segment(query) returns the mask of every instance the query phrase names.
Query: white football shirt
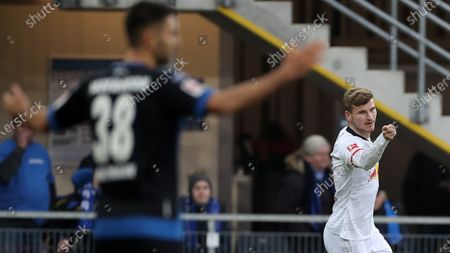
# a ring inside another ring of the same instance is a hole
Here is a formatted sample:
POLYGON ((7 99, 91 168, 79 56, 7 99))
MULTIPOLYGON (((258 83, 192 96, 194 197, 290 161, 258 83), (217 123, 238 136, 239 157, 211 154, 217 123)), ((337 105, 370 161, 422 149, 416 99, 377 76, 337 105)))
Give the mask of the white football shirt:
POLYGON ((331 154, 333 175, 336 190, 333 211, 326 225, 327 229, 332 233, 337 235, 346 240, 364 240, 370 238, 376 229, 373 220, 374 204, 379 185, 378 176, 378 163, 389 141, 381 134, 378 137, 374 142, 359 135, 349 127, 345 127, 340 131, 331 154))

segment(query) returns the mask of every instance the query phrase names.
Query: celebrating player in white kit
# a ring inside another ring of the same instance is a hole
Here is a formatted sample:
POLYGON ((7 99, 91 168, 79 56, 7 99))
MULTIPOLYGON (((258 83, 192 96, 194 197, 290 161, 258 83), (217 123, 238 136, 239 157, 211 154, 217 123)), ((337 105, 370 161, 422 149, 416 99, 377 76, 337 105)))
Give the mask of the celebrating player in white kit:
POLYGON ((392 252, 391 248, 374 224, 373 217, 374 204, 379 184, 378 175, 379 161, 387 145, 396 135, 396 128, 393 124, 382 126, 382 132, 373 143, 369 137, 374 130, 377 113, 373 96, 370 90, 359 88, 353 88, 346 91, 343 99, 348 126, 342 129, 339 134, 331 154, 332 160, 334 181, 336 190, 333 211, 326 225, 324 232, 324 242, 328 253, 341 253, 345 252, 364 253, 371 253, 392 252))

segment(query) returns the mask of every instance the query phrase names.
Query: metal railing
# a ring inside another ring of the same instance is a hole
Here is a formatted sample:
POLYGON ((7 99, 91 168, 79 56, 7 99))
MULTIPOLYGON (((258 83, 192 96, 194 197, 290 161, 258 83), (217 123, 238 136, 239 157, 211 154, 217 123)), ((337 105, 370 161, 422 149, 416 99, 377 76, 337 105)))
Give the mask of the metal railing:
MULTIPOLYGON (((354 0, 353 2, 366 10, 379 17, 389 24, 390 28, 389 33, 369 21, 337 0, 322 0, 332 7, 360 24, 367 29, 390 43, 390 66, 391 70, 397 70, 398 66, 398 49, 400 49, 409 55, 417 59, 418 67, 418 73, 417 77, 418 85, 418 97, 424 97, 426 88, 426 66, 445 76, 450 76, 450 72, 446 67, 427 57, 426 52, 428 48, 434 51, 448 62, 450 62, 450 53, 445 49, 428 39, 426 35, 426 22, 428 18, 435 24, 441 27, 445 30, 450 31, 450 24, 429 11, 424 15, 420 15, 419 21, 419 31, 417 32, 403 24, 398 19, 398 3, 399 1, 408 7, 416 10, 421 9, 419 5, 410 0, 391 0, 391 10, 389 14, 369 2, 365 0, 354 0), (399 40, 398 35, 398 30, 412 37, 418 44, 417 51, 405 43, 399 40)), ((413 119, 418 123, 425 123, 427 119, 426 114, 426 107, 420 107, 413 119)), ((438 0, 431 0, 445 11, 450 13, 450 6, 442 1, 438 0)), ((421 6, 430 0, 420 0, 421 6)))
MULTIPOLYGON (((183 250, 184 253, 212 252, 217 253, 296 253, 300 252, 317 253, 326 253, 323 243, 322 233, 297 233, 275 232, 227 231, 217 233, 219 244, 208 247, 208 239, 211 235, 205 232, 186 232, 183 250), (195 244, 189 243, 194 240, 195 244)), ((0 229, 0 252, 9 253, 58 253, 62 252, 85 253, 95 253, 95 243, 93 235, 87 236, 75 243, 68 240, 73 234, 73 230, 51 229, 3 229, 0 229)), ((403 234, 403 239, 398 243, 392 246, 395 253, 426 253, 449 252, 450 246, 450 234, 442 235, 403 234)))
MULTIPOLYGON (((215 233, 219 243, 215 245, 207 242, 212 235, 205 232, 186 232, 183 250, 184 253, 212 252, 217 253, 295 253, 299 252, 318 253, 326 253, 323 243, 322 233, 297 233, 275 232, 230 231, 215 233), (191 239, 195 241, 195 245, 190 243, 191 239)), ((73 230, 53 229, 21 229, 17 228, 13 229, 8 229, 2 228, 0 231, 0 252, 9 253, 58 253, 62 252, 85 253, 95 253, 95 246, 94 235, 85 236, 77 242, 68 240, 73 234, 73 230)), ((426 253, 449 252, 450 246, 450 234, 442 235, 402 234, 402 239, 398 244, 392 245, 395 253, 426 253)))
MULTIPOLYGON (((244 252, 241 247, 252 249, 259 247, 257 252, 278 253, 305 252, 314 253, 325 252, 321 233, 286 233, 242 232, 234 228, 232 233, 215 233, 215 225, 217 221, 234 223, 238 222, 291 223, 324 223, 328 220, 329 216, 325 215, 276 215, 230 214, 184 214, 180 217, 184 220, 197 221, 203 221, 208 223, 208 234, 202 236, 211 237, 220 237, 222 241, 227 242, 224 247, 232 249, 230 252, 244 252), (270 250, 274 248, 278 249, 275 252, 270 250)), ((400 243, 393 245, 396 253, 416 253, 447 252, 440 250, 447 245, 447 243, 450 250, 450 234, 444 235, 402 234, 403 238, 400 243)), ((384 224, 395 223, 407 225, 450 225, 450 217, 436 217, 404 216, 398 217, 374 216, 375 224, 384 224)), ((207 252, 212 253, 222 252, 217 245, 211 244, 207 252)))
MULTIPOLYGON (((272 232, 243 232, 237 231, 235 232, 222 232, 218 233, 221 243, 220 247, 211 249, 209 248, 203 248, 205 244, 201 244, 194 248, 185 246, 183 251, 186 253, 209 252, 220 253, 301 253, 326 253, 325 247, 323 243, 323 238, 321 233, 294 233, 272 232)), ((409 234, 403 234, 403 239, 398 243, 391 246, 394 253, 441 253, 448 252, 446 245, 448 244, 450 249, 450 235, 431 235, 409 234)), ((193 236, 200 241, 208 236, 206 233, 187 233, 186 238, 193 236)))
MULTIPOLYGON (((284 223, 289 222, 300 223, 305 222, 310 223, 314 222, 325 223, 329 217, 328 215, 297 215, 263 214, 181 214, 179 219, 186 220, 212 222, 218 221, 229 222, 267 222, 284 223)), ((22 211, 18 212, 0 211, 0 219, 36 219, 57 220, 92 219, 98 218, 96 212, 77 212, 61 211, 53 212, 31 211, 22 211)), ((401 224, 434 225, 450 225, 450 216, 437 217, 433 216, 396 216, 394 217, 374 216, 375 223, 382 224, 386 224, 394 222, 401 224)))
POLYGON ((72 229, 34 228, 0 228, 0 252, 5 253, 64 253, 68 252, 75 253, 94 253, 94 249, 95 243, 93 234, 89 233, 79 237, 75 236, 76 231, 72 229))
MULTIPOLYGON (((325 223, 329 216, 301 215, 264 215, 242 214, 223 214, 219 215, 207 214, 183 214, 179 217, 185 221, 206 222, 208 231, 201 232, 189 231, 185 232, 184 253, 282 253, 305 252, 314 253, 325 252, 321 233, 258 232, 239 229, 236 224, 260 222, 269 223, 325 223), (230 230, 216 231, 215 226, 216 222, 224 222, 232 225, 230 230)), ((0 228, 0 252, 17 253, 57 253, 58 245, 61 252, 94 253, 94 234, 89 233, 80 237, 76 237, 76 228, 70 229, 64 229, 44 228, 40 229, 18 228, 0 228)), ((392 245, 395 253, 425 253, 450 252, 450 234, 431 235, 427 234, 414 234, 404 233, 400 242, 392 245)), ((55 220, 96 219, 96 213, 64 212, 0 212, 0 219, 34 219, 38 218, 55 220)), ((394 217, 375 216, 375 223, 384 224, 392 223, 430 225, 450 225, 450 217, 410 217, 406 216, 394 217)))

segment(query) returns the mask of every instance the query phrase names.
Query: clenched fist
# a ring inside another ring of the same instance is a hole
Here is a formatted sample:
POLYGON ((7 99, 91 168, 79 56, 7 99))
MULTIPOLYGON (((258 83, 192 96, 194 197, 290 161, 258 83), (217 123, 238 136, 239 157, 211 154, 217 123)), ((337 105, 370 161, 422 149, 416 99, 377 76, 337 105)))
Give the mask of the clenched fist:
POLYGON ((393 124, 389 124, 382 127, 382 133, 384 137, 388 140, 393 140, 394 138, 397 134, 396 128, 393 124))

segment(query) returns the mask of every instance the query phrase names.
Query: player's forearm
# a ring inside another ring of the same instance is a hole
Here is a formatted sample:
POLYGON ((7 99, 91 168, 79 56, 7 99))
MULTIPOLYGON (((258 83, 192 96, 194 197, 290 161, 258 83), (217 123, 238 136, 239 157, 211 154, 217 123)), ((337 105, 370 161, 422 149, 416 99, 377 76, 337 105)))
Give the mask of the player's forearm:
POLYGON ((26 123, 27 126, 36 131, 40 132, 47 131, 48 129, 48 110, 46 107, 45 109, 41 109, 41 111, 35 115, 29 120, 26 123))
POLYGON ((381 158, 383 153, 389 142, 383 135, 384 134, 380 134, 373 144, 368 148, 357 152, 353 158, 353 161, 355 166, 363 169, 368 170, 372 169, 381 158))
POLYGON ((277 89, 287 82, 280 72, 275 70, 258 78, 254 82, 250 81, 247 81, 226 89, 217 93, 212 96, 208 103, 208 110, 213 113, 224 114, 232 113, 254 104, 260 101, 272 93, 277 89))

